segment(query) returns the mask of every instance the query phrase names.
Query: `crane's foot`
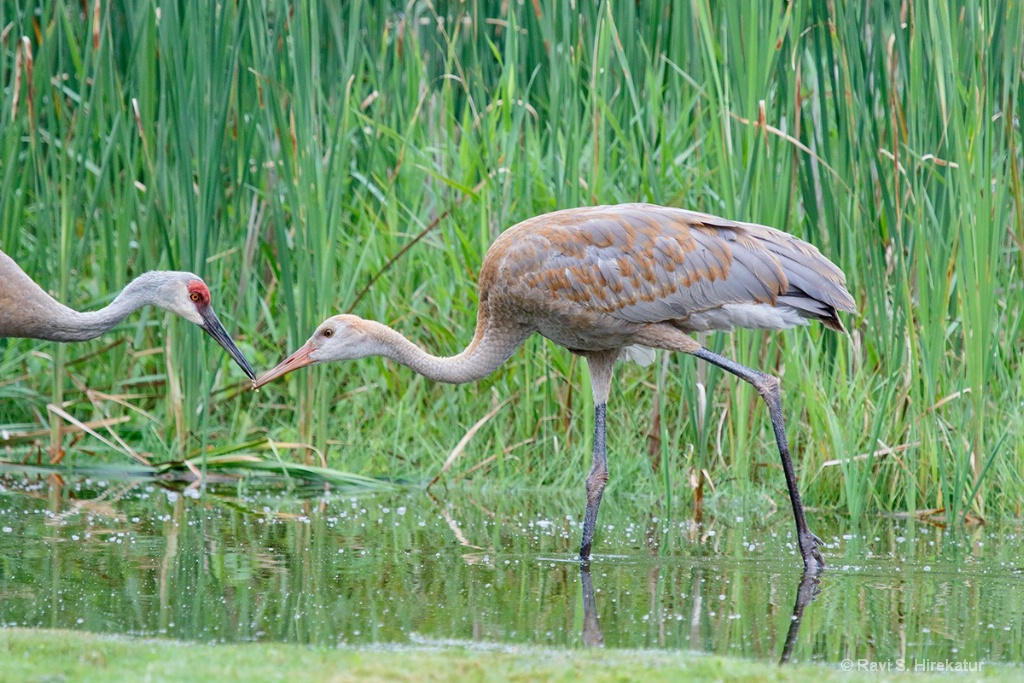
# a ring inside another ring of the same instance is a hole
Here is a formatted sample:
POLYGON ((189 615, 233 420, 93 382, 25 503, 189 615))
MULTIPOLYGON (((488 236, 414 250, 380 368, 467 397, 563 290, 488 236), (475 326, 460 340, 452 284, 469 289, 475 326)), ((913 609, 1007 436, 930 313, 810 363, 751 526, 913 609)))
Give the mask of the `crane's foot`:
POLYGON ((799 544, 805 567, 805 572, 814 575, 818 574, 825 569, 825 562, 817 546, 824 546, 824 542, 814 534, 808 530, 799 534, 799 544))

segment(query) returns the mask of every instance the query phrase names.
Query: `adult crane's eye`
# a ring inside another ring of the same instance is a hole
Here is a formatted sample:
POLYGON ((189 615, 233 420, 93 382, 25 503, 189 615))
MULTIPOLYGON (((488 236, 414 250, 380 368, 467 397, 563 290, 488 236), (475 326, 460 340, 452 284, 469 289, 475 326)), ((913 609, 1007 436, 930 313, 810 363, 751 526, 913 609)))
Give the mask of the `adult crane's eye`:
POLYGON ((190 294, 190 300, 194 302, 198 302, 201 300, 201 296, 196 292, 194 292, 190 294))
POLYGON ((326 338, 333 336, 333 329, 329 328, 326 329, 322 331, 322 336, 326 338))

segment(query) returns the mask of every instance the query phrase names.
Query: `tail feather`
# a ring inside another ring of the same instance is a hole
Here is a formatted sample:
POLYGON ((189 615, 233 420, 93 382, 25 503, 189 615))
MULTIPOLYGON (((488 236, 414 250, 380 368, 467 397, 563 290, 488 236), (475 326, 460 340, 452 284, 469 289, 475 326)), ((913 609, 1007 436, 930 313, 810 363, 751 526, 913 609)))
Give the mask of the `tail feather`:
POLYGON ((817 320, 834 331, 846 332, 838 315, 838 311, 854 312, 856 308, 855 301, 847 289, 845 275, 840 268, 827 258, 814 246, 788 234, 769 228, 762 229, 775 239, 764 239, 763 244, 779 262, 788 281, 788 288, 778 297, 777 302, 792 308, 805 318, 817 320))
POLYGON ((809 296, 795 288, 791 288, 786 294, 778 297, 777 302, 782 305, 788 306, 805 318, 819 321, 827 327, 840 332, 846 331, 838 314, 836 307, 828 303, 809 296))

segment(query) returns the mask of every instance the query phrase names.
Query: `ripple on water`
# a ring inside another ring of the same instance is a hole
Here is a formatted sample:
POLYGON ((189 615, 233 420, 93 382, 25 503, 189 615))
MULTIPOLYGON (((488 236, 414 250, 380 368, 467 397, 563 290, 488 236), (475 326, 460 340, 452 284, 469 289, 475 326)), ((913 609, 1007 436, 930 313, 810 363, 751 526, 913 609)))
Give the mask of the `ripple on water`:
POLYGON ((818 581, 803 581, 790 519, 784 513, 735 512, 716 518, 705 509, 705 523, 667 515, 656 499, 620 496, 604 507, 590 571, 582 573, 576 555, 580 532, 576 496, 449 490, 441 501, 424 494, 327 495, 299 499, 284 492, 174 488, 146 481, 78 480, 53 489, 48 482, 0 475, 0 626, 40 626, 208 641, 281 641, 385 647, 580 647, 593 643, 615 648, 702 651, 759 658, 828 661, 928 658, 1000 662, 1024 662, 1024 547, 1020 525, 949 530, 914 521, 875 517, 852 527, 844 517, 815 514, 811 524, 823 539, 829 568, 818 581))

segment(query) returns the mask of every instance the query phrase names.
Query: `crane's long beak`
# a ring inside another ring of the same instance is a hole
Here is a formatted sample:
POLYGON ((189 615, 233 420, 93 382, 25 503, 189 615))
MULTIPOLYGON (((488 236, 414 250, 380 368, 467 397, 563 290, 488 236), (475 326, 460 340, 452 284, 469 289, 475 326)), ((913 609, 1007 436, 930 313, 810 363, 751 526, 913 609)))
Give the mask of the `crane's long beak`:
POLYGON ((211 306, 207 306, 199 312, 205 323, 200 327, 211 336, 217 343, 223 347, 251 380, 256 380, 256 374, 245 357, 235 344, 221 323, 211 306))
POLYGON ((301 347, 275 367, 261 375, 254 383, 254 388, 258 389, 277 378, 297 369, 314 363, 315 361, 310 358, 310 353, 314 350, 310 343, 308 342, 301 347))

